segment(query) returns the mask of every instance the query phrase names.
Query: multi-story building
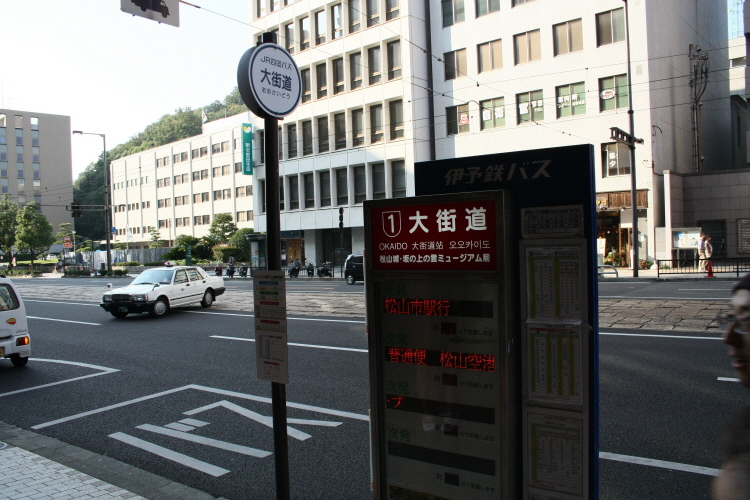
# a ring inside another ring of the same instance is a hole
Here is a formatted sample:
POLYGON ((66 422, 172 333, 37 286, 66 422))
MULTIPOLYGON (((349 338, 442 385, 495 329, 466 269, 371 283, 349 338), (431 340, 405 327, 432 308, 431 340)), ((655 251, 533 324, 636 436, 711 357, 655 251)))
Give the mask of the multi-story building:
POLYGON ((60 224, 73 222, 69 213, 65 209, 73 200, 70 117, 66 116, 6 109, 0 109, 0 196, 8 194, 10 198, 21 205, 35 201, 56 232, 60 224))

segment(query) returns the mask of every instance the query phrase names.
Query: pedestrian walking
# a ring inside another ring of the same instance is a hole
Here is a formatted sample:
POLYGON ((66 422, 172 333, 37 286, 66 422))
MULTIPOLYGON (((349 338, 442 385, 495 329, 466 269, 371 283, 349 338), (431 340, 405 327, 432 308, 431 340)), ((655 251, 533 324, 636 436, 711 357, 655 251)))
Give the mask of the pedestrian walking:
POLYGON ((701 232, 700 237, 701 237, 699 249, 699 260, 700 258, 699 270, 705 273, 708 265, 708 259, 712 256, 713 249, 710 236, 701 232))

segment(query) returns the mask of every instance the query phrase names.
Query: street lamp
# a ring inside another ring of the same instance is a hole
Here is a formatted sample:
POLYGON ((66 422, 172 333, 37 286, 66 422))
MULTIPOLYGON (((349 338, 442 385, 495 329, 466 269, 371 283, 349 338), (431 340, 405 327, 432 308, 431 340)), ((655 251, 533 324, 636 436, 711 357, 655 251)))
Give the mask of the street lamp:
POLYGON ((76 129, 72 134, 87 135, 95 135, 100 136, 103 140, 104 179, 105 197, 104 203, 105 219, 106 252, 107 270, 110 275, 112 271, 110 235, 110 209, 109 198, 110 194, 107 161, 106 138, 105 134, 84 132, 76 129))

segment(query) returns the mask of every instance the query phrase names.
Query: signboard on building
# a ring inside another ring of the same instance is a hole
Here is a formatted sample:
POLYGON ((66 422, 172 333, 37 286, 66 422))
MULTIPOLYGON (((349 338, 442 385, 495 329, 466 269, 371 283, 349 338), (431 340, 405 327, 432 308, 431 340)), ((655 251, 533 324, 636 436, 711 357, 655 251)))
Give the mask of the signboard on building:
POLYGON ((266 118, 282 118, 292 113, 299 103, 301 95, 301 76, 296 63, 289 53, 280 46, 274 43, 263 43, 255 47, 248 49, 242 57, 238 67, 238 86, 241 97, 250 110, 258 116, 266 118))
POLYGON ((179 27, 179 0, 121 0, 121 10, 134 16, 141 17, 177 27, 179 27))
MULTIPOLYGON (((243 123, 241 132, 242 144, 242 161, 243 175, 253 175, 252 137, 253 137, 251 124, 243 123)), ((264 148, 264 145, 260 146, 264 148)))

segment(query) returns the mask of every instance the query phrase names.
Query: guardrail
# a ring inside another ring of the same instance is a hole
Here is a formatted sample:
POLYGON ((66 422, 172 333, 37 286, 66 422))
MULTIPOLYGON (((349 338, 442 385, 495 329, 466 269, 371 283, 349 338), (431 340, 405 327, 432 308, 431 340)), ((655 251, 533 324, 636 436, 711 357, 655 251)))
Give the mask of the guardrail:
POLYGON ((657 268, 657 277, 663 274, 708 274, 708 265, 705 269, 701 269, 701 264, 705 262, 710 264, 713 273, 729 273, 734 274, 737 278, 742 273, 750 272, 750 257, 745 257, 741 258, 723 258, 656 260, 657 268))
POLYGON ((602 277, 606 274, 613 274, 616 276, 614 277, 619 277, 619 272, 615 266, 611 265, 605 265, 607 264, 603 265, 598 265, 598 277, 602 277))

